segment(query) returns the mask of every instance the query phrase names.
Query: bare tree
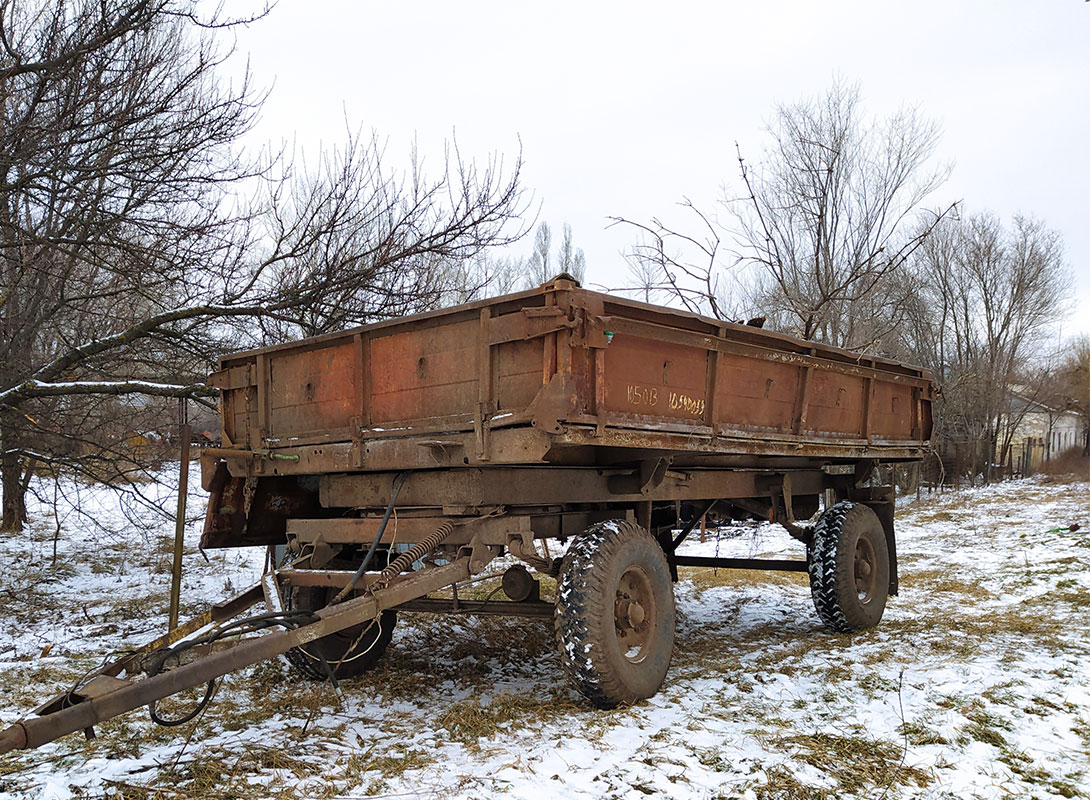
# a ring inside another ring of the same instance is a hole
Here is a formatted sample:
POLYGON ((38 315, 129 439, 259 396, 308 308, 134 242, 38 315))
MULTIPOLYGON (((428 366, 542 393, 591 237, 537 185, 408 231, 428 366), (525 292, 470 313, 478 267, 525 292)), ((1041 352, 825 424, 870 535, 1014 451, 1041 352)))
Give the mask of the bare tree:
POLYGON ((1050 399, 1054 408, 1077 413, 1081 419, 1081 430, 1078 443, 1084 456, 1090 455, 1090 336, 1083 334, 1065 343, 1055 369, 1053 382, 1049 386, 1051 392, 1050 399))
POLYGON ((236 142, 250 127, 262 99, 247 79, 228 87, 217 76, 229 53, 216 46, 221 29, 249 21, 204 15, 193 0, 0 0, 0 481, 3 491, 3 529, 18 530, 26 517, 25 494, 35 463, 63 463, 99 477, 125 476, 124 433, 109 428, 120 417, 117 396, 202 397, 208 360, 246 338, 260 340, 323 330, 442 301, 451 263, 479 258, 486 247, 516 240, 522 231, 510 225, 522 212, 518 160, 508 169, 496 158, 480 168, 453 149, 439 173, 429 178, 415 161, 403 175, 388 173, 378 143, 354 137, 312 173, 273 159, 262 166, 244 158, 236 142))
POLYGON ((649 223, 613 218, 638 229, 641 237, 628 256, 639 265, 639 272, 659 276, 653 284, 644 278, 641 285, 662 291, 686 308, 726 319, 739 315, 768 317, 769 326, 843 347, 877 349, 896 328, 906 297, 898 273, 935 224, 949 212, 924 212, 920 205, 946 177, 947 170, 927 167, 939 136, 937 125, 910 108, 887 119, 868 122, 862 118, 858 88, 836 84, 822 98, 778 106, 769 130, 773 141, 754 166, 738 155, 742 195, 722 200, 728 221, 721 223, 686 200, 681 204, 696 220, 692 234, 654 219, 649 223), (923 228, 913 227, 918 215, 929 221, 923 228))
POLYGON ((624 253, 629 275, 629 285, 624 288, 625 291, 632 291, 638 299, 646 303, 652 303, 657 301, 662 292, 660 269, 654 262, 643 259, 629 251, 624 253))
POLYGON ((552 268, 550 259, 551 235, 551 230, 547 222, 542 221, 535 231, 533 249, 527 263, 527 282, 530 287, 536 286, 544 283, 552 277, 552 268))
POLYGON ((368 140, 352 134, 344 147, 325 156, 316 171, 286 172, 268 184, 272 188, 263 205, 267 272, 258 283, 266 285, 283 309, 262 315, 263 338, 277 340, 307 336, 439 307, 452 301, 479 296, 498 279, 498 264, 483 258, 485 249, 510 244, 522 236, 523 227, 510 225, 523 210, 518 180, 521 160, 516 160, 509 177, 500 158, 491 158, 483 167, 463 160, 455 145, 448 150, 441 170, 433 176, 426 174, 414 153, 404 174, 387 171, 383 144, 373 133, 368 140))
POLYGON ((758 265, 769 277, 773 292, 765 297, 771 312, 782 311, 791 319, 791 330, 800 336, 850 348, 864 346, 876 340, 876 330, 859 331, 857 322, 873 316, 855 313, 857 305, 874 297, 950 210, 934 213, 921 211, 921 204, 945 179, 948 169, 928 167, 939 137, 939 127, 912 109, 904 109, 885 120, 864 121, 858 88, 837 83, 822 98, 779 106, 769 129, 773 140, 761 159, 751 167, 739 152, 738 159, 745 196, 724 201, 733 218, 740 260, 758 265), (921 214, 927 222, 908 230, 921 214))
POLYGON ((525 264, 525 283, 528 289, 545 283, 560 273, 568 273, 581 282, 585 275, 585 257, 582 249, 574 247, 571 226, 565 222, 562 229, 562 240, 553 259, 551 252, 552 240, 552 231, 547 222, 542 221, 535 231, 533 251, 525 264))
POLYGON ((635 229, 639 237, 625 255, 630 271, 636 275, 639 282, 636 289, 647 297, 654 293, 677 301, 686 310, 725 319, 732 318, 731 309, 723 303, 721 288, 723 271, 720 263, 722 247, 721 230, 717 223, 686 198, 679 205, 696 219, 700 234, 690 234, 664 224, 658 217, 647 223, 611 216, 611 225, 626 225, 635 229))
POLYGON ((581 282, 584 278, 586 266, 583 249, 574 247, 571 225, 565 222, 562 228, 562 241, 557 253, 557 271, 571 275, 581 282))
POLYGON ((912 298, 903 332, 907 338, 906 347, 935 374, 942 390, 937 411, 936 439, 963 442, 971 446, 973 472, 991 480, 995 462, 1005 459, 1018 421, 1011 412, 1010 396, 1014 385, 1030 371, 1031 358, 1040 354, 1043 337, 1063 310, 1069 280, 1060 236, 1039 220, 1015 215, 1009 228, 991 214, 975 214, 963 220, 946 219, 913 256, 912 298))

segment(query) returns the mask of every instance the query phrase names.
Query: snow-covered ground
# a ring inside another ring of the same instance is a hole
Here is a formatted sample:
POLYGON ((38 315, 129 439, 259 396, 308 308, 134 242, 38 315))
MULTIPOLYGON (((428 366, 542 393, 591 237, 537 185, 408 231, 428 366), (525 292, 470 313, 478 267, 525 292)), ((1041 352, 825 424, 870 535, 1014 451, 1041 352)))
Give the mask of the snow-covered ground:
MULTIPOLYGON (((897 513, 902 586, 878 629, 854 637, 826 633, 814 613, 803 574, 684 570, 677 591, 679 628, 673 664, 660 695, 634 707, 605 712, 591 709, 564 681, 549 621, 402 615, 387 655, 373 674, 345 683, 343 703, 326 684, 306 683, 281 661, 260 665, 224 680, 209 710, 195 723, 175 729, 157 728, 142 711, 102 725, 93 742, 74 735, 34 751, 0 757, 0 798, 258 798, 269 797, 574 798, 842 798, 1090 798, 1090 484, 1029 480, 905 502, 897 513)), ((27 534, 0 537, 0 654, 1 726, 21 718, 40 701, 70 684, 109 652, 142 643, 165 630, 173 500, 169 485, 140 488, 167 516, 84 485, 67 484, 58 498, 60 526, 48 507, 37 505, 27 534)), ((264 562, 261 551, 196 551, 197 521, 189 527, 183 617, 252 583, 264 562)), ((801 556, 798 545, 773 525, 736 527, 685 546, 689 553, 801 556)), ((190 513, 200 513, 202 499, 195 493, 190 513)))

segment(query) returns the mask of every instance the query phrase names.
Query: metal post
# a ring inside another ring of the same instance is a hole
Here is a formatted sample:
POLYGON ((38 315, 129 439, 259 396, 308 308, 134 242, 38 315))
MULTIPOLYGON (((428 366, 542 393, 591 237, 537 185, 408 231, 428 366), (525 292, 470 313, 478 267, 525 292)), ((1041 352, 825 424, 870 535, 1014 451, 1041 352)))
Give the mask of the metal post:
POLYGON ((188 481, 190 449, 192 429, 188 422, 186 402, 184 398, 180 402, 179 414, 181 423, 180 429, 181 443, 181 457, 175 533, 169 611, 169 630, 173 631, 179 624, 180 589, 182 569, 182 560, 188 481))

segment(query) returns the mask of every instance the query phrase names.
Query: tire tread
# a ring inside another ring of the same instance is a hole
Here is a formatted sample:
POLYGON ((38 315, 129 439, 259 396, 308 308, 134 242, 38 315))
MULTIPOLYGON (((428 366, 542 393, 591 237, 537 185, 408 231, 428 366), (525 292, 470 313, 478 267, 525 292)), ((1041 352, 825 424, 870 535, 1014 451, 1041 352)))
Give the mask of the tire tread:
MULTIPOLYGON (((869 524, 880 525, 873 511, 865 505, 849 501, 841 501, 821 515, 815 528, 808 559, 808 569, 812 600, 818 615, 827 628, 838 633, 852 633, 874 626, 880 618, 885 602, 884 594, 879 602, 878 618, 869 623, 861 619, 850 619, 845 607, 854 588, 854 549, 856 538, 852 535, 854 526, 869 524)), ((880 557, 888 558, 883 535, 880 539, 880 557)), ((888 577, 888 563, 885 571, 888 577)))
MULTIPOLYGON (((629 687, 604 654, 608 626, 614 625, 613 595, 607 583, 609 572, 604 566, 621 556, 623 549, 642 539, 661 554, 661 547, 645 529, 627 521, 607 521, 591 526, 573 542, 561 562, 554 627, 563 667, 576 688, 598 708, 607 709, 644 698, 629 687)), ((664 609, 664 623, 670 626, 670 646, 672 650, 673 633, 672 592, 669 609, 664 609)), ((663 553, 662 564, 668 570, 663 553)))

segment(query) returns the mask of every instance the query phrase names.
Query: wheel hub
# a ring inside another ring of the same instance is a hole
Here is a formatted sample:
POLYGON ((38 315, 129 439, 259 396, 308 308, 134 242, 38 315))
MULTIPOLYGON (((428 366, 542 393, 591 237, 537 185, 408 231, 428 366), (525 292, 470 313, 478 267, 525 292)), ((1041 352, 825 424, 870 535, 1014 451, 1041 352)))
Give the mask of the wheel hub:
POLYGON ((862 603, 870 602, 875 593, 877 576, 876 561, 876 556, 872 543, 865 537, 860 537, 856 545, 854 561, 854 579, 857 596, 862 603))
POLYGON ((656 612, 655 599, 650 580, 644 571, 639 566, 630 566, 622 575, 617 587, 614 619, 619 646, 624 657, 631 662, 640 662, 646 655, 645 649, 653 634, 656 621, 656 612))

